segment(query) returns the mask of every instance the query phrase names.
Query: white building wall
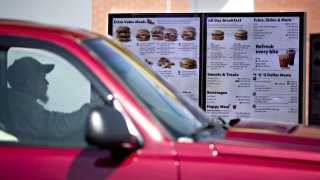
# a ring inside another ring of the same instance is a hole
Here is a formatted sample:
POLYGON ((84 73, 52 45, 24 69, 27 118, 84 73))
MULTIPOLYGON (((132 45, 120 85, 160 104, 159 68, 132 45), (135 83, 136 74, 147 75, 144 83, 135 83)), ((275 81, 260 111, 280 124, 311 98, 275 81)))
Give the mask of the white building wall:
POLYGON ((92 0, 0 0, 0 18, 5 18, 25 20, 29 20, 41 22, 58 25, 66 26, 70 26, 84 28, 90 30, 92 29, 92 0))

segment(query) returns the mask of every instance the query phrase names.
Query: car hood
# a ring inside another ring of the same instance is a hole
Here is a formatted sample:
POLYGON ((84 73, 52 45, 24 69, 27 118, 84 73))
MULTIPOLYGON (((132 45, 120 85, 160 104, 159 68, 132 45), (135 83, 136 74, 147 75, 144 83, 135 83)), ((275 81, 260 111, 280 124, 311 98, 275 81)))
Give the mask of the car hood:
POLYGON ((250 120, 238 120, 237 122, 233 122, 231 127, 227 131, 224 138, 214 143, 216 148, 220 154, 239 155, 262 157, 279 158, 284 159, 309 161, 320 162, 320 128, 293 124, 270 121, 250 120))

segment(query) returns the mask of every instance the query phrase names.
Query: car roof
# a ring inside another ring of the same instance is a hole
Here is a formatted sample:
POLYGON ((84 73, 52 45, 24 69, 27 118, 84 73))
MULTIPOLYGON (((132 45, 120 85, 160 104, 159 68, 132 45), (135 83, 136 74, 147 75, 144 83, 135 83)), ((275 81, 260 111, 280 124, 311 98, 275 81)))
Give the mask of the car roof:
POLYGON ((11 34, 30 34, 38 34, 45 33, 48 35, 54 35, 74 40, 79 40, 102 37, 101 35, 94 33, 84 29, 79 28, 67 27, 63 26, 51 25, 43 23, 36 22, 24 20, 6 19, 0 18, 0 32, 5 33, 7 32, 11 34))

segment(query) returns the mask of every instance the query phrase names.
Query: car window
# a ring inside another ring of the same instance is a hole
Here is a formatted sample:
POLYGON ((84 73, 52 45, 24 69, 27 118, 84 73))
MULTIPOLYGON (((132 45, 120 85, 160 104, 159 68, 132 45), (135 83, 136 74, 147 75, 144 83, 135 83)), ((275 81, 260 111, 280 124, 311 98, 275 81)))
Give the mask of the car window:
POLYGON ((76 69, 62 57, 52 53, 48 51, 38 49, 30 48, 21 48, 13 47, 8 50, 8 62, 7 67, 10 67, 15 61, 24 57, 31 57, 43 64, 51 64, 54 66, 52 71, 46 74, 46 78, 48 82, 48 86, 47 93, 49 99, 53 100, 46 103, 43 103, 38 100, 47 110, 65 112, 71 112, 76 110, 82 105, 90 102, 90 82, 76 69))
POLYGON ((5 83, 1 89, 0 120, 0 142, 10 142, 27 145, 44 146, 75 147, 82 147, 87 146, 84 137, 84 126, 91 107, 97 105, 102 105, 104 101, 91 86, 90 82, 81 72, 68 62, 68 60, 57 54, 44 50, 35 48, 15 47, 8 47, 1 61, 5 61, 5 67, 1 69, 5 75, 5 83))
POLYGON ((90 49, 107 64, 122 81, 136 96, 157 119, 173 139, 178 139, 181 137, 190 137, 194 130, 201 126, 201 122, 197 119, 197 115, 193 113, 180 101, 176 95, 171 92, 165 91, 167 89, 161 87, 157 84, 149 79, 148 75, 141 72, 138 70, 145 70, 141 68, 136 68, 130 60, 129 62, 124 55, 112 48, 102 39, 97 39, 93 40, 89 40, 84 42, 86 46, 90 49))

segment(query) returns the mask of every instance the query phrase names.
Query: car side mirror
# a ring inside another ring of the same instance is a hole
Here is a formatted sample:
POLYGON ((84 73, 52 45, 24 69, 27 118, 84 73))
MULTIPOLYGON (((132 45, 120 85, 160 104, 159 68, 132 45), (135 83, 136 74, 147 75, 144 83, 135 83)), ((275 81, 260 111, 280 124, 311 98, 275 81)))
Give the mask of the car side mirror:
POLYGON ((133 150, 139 148, 139 143, 136 137, 130 134, 128 127, 124 118, 122 114, 111 105, 106 105, 98 107, 91 110, 87 123, 86 130, 86 134, 85 136, 88 143, 104 148, 113 149, 122 149, 133 150))

